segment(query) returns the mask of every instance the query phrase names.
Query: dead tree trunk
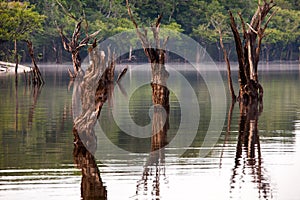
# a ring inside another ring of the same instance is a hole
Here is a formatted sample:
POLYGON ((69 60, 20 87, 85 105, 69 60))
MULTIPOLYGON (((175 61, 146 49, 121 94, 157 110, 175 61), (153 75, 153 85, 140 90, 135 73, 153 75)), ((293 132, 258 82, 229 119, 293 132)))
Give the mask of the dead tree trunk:
POLYGON ((37 85, 39 86, 45 83, 44 82, 44 81, 40 71, 37 65, 34 57, 34 53, 33 46, 31 41, 27 40, 26 42, 27 42, 28 49, 30 57, 31 57, 33 68, 33 72, 32 81, 33 85, 37 85))
POLYGON ((92 48, 89 50, 90 62, 90 66, 87 70, 85 75, 79 87, 81 88, 81 99, 82 109, 81 113, 74 121, 74 129, 77 130, 72 132, 75 133, 74 138, 75 143, 83 143, 87 149, 93 153, 96 149, 96 142, 97 138, 94 132, 94 127, 97 119, 98 119, 101 109, 103 105, 111 95, 113 91, 113 87, 112 87, 114 79, 115 64, 114 57, 109 55, 108 56, 110 59, 108 61, 105 59, 105 55, 103 51, 98 52, 97 48, 92 48))
MULTIPOLYGON (((168 129, 169 101, 169 91, 167 87, 167 81, 169 74, 165 67, 165 51, 168 38, 166 38, 162 45, 160 40, 159 33, 162 16, 163 15, 159 15, 154 24, 152 24, 151 29, 154 39, 155 47, 152 47, 151 43, 147 37, 147 32, 145 28, 143 33, 141 32, 132 14, 129 4, 128 0, 126 0, 128 11, 130 18, 134 25, 136 29, 137 34, 142 44, 145 54, 148 58, 151 65, 152 75, 151 85, 152 87, 152 101, 154 105, 154 113, 152 130, 153 132, 152 142, 159 145, 161 147, 165 146, 160 140, 156 138, 156 134, 160 136, 162 131, 165 135, 168 129), (161 109, 165 110, 167 116, 161 116, 161 109), (162 122, 162 117, 166 117, 165 124, 161 128, 162 122)), ((157 148, 152 149, 157 151, 157 148)), ((159 136, 157 137, 163 137, 159 136)))
MULTIPOLYGON (((104 51, 100 51, 96 48, 96 39, 93 45, 93 47, 89 48, 90 65, 86 72, 82 80, 77 77, 75 81, 83 80, 78 86, 81 90, 81 96, 82 112, 74 121, 73 132, 75 145, 73 154, 75 163, 82 171, 81 192, 83 199, 107 199, 107 190, 103 183, 93 154, 95 153, 97 146, 97 138, 94 132, 94 127, 97 119, 98 119, 102 107, 107 100, 109 101, 112 97, 113 89, 115 66, 115 55, 110 53, 110 50, 108 50, 107 60, 104 51)), ((79 91, 77 87, 74 91, 79 91)))
MULTIPOLYGON (((263 25, 262 25, 267 15, 270 11, 275 5, 272 0, 268 1, 264 0, 261 6, 260 1, 257 9, 251 20, 250 24, 247 23, 248 28, 246 28, 246 25, 240 13, 239 12, 239 16, 241 21, 243 33, 243 38, 241 39, 233 14, 229 10, 230 20, 230 25, 234 38, 236 46, 236 50, 238 58, 239 68, 238 74, 239 76, 239 93, 238 100, 243 102, 246 106, 249 102, 261 100, 263 96, 263 89, 259 82, 258 77, 258 64, 260 56, 261 48, 261 44, 262 40, 265 35, 264 33, 270 20, 275 13, 275 11, 271 14, 263 25)), ((228 57, 227 52, 223 44, 221 31, 219 28, 220 39, 220 43, 223 50, 224 56, 227 65, 228 79, 228 83, 233 102, 235 99, 235 97, 232 85, 230 64, 228 57)))
POLYGON ((137 34, 142 44, 145 53, 151 65, 152 77, 151 83, 152 91, 152 101, 154 105, 154 108, 152 124, 151 151, 148 159, 144 167, 144 171, 142 176, 142 180, 139 181, 137 185, 137 194, 140 188, 143 184, 146 188, 148 184, 149 175, 153 174, 155 175, 154 180, 152 185, 153 187, 152 191, 154 192, 156 196, 160 196, 160 178, 162 169, 164 163, 165 157, 164 148, 167 143, 167 131, 169 128, 169 91, 167 87, 167 81, 169 74, 165 67, 165 49, 168 38, 165 39, 162 45, 160 41, 159 32, 160 22, 162 18, 162 15, 159 15, 155 22, 151 27, 151 30, 153 34, 155 46, 153 47, 147 37, 147 32, 144 28, 144 32, 140 31, 136 22, 133 17, 129 4, 128 0, 126 1, 129 15, 136 29, 137 34))
POLYGON ((230 19, 230 23, 231 29, 233 33, 236 46, 236 50, 238 58, 239 68, 239 83, 240 87, 239 92, 239 100, 247 104, 252 101, 262 99, 263 93, 262 87, 259 82, 258 78, 258 74, 257 70, 261 48, 261 42, 264 36, 265 36, 264 32, 270 20, 275 13, 274 12, 269 16, 264 25, 262 25, 267 15, 270 11, 275 5, 272 0, 268 1, 264 0, 262 5, 259 4, 257 9, 251 20, 250 24, 246 24, 243 19, 240 13, 239 14, 240 19, 242 24, 243 34, 243 43, 240 35, 233 15, 229 10, 230 19), (246 25, 249 27, 247 29, 246 25))
POLYGON ((226 63, 227 69, 227 79, 228 85, 232 100, 232 102, 236 102, 236 97, 233 86, 232 81, 231 72, 231 68, 230 63, 227 52, 223 43, 223 39, 221 29, 218 29, 219 33, 220 45, 223 51, 224 58, 226 63))
POLYGON ((15 38, 14 43, 14 49, 15 63, 16 63, 15 68, 15 74, 17 74, 18 70, 18 64, 19 62, 17 48, 17 41, 15 38))
POLYGON ((166 81, 169 75, 165 68, 165 54, 166 44, 169 38, 165 38, 163 44, 161 44, 159 33, 162 16, 163 15, 159 15, 154 24, 152 24, 151 29, 154 39, 155 45, 153 48, 147 36, 147 30, 145 29, 141 32, 138 25, 133 17, 129 4, 128 0, 126 0, 128 11, 130 18, 134 25, 136 29, 137 34, 142 44, 145 54, 148 58, 151 65, 152 74, 152 78, 151 82, 153 94, 153 103, 156 104, 164 103, 158 99, 164 99, 165 96, 169 94, 169 90, 166 86, 166 81))
MULTIPOLYGON (((154 110, 155 108, 154 114, 157 112, 160 113, 159 110, 164 109, 166 113, 167 120, 165 123, 164 127, 157 127, 160 122, 155 123, 156 115, 154 115, 153 124, 153 136, 152 140, 155 141, 155 135, 162 131, 166 134, 168 127, 169 102, 169 91, 167 87, 167 81, 169 74, 165 67, 165 51, 168 38, 166 38, 162 45, 160 40, 159 33, 162 16, 163 15, 159 15, 154 24, 152 24, 151 29, 154 39, 155 47, 152 47, 151 43, 147 37, 147 32, 145 28, 143 33, 140 31, 131 11, 128 0, 126 0, 128 11, 130 18, 134 25, 136 29, 137 34, 142 44, 145 53, 151 65, 152 75, 151 85, 152 87, 152 101, 154 105, 154 110)), ((161 142, 155 142, 159 144, 161 142)))

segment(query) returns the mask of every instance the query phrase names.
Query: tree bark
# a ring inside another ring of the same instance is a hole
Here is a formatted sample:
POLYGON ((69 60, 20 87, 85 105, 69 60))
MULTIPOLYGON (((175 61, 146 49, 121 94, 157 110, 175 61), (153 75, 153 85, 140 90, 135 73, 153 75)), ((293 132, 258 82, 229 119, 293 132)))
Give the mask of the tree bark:
POLYGON ((44 83, 44 81, 41 73, 37 65, 35 60, 33 46, 31 41, 27 40, 26 42, 27 42, 28 49, 30 57, 31 57, 33 68, 33 72, 32 81, 33 85, 43 85, 44 83))
POLYGON ((249 76, 247 76, 244 52, 243 51, 242 43, 237 27, 235 20, 231 12, 232 11, 229 11, 230 19, 230 23, 231 29, 233 33, 236 46, 236 50, 238 58, 239 68, 239 80, 240 90, 249 82, 247 78, 249 76))
POLYGON ((75 77, 76 77, 78 73, 81 69, 81 59, 79 53, 79 51, 76 51, 76 50, 72 52, 72 56, 73 68, 75 77))
POLYGON ((147 187, 148 175, 155 174, 154 180, 153 187, 152 191, 154 191, 156 196, 160 196, 160 171, 161 163, 164 163, 165 157, 164 148, 167 143, 167 131, 169 128, 169 114, 170 110, 169 101, 169 91, 167 87, 167 81, 169 74, 165 67, 165 49, 168 39, 167 37, 164 41, 162 45, 160 41, 159 34, 160 22, 162 18, 162 15, 159 15, 155 22, 151 27, 154 39, 154 48, 147 37, 147 31, 142 32, 140 31, 136 22, 132 15, 128 0, 126 0, 128 11, 130 18, 134 25, 136 29, 137 34, 142 44, 145 54, 148 58, 151 68, 152 75, 151 79, 152 95, 152 100, 154 107, 152 126, 151 151, 148 159, 145 165, 144 170, 141 181, 137 185, 137 194, 140 189, 139 188, 143 183, 145 188, 147 187), (151 170, 155 170, 155 172, 151 172, 151 170))
POLYGON ((227 52, 225 48, 223 43, 223 39, 221 30, 219 30, 220 44, 221 47, 223 51, 224 59, 226 63, 227 69, 227 80, 230 93, 231 94, 232 102, 235 102, 236 101, 236 97, 233 86, 232 82, 231 71, 230 63, 227 52))
POLYGON ((275 12, 272 13, 263 25, 262 24, 266 16, 269 12, 275 5, 272 0, 268 2, 265 0, 262 5, 259 4, 257 9, 252 18, 250 24, 247 24, 248 28, 246 30, 246 25, 240 13, 239 14, 240 19, 242 24, 243 36, 244 42, 242 43, 237 27, 235 20, 231 12, 229 10, 230 19, 230 23, 231 29, 233 33, 236 46, 236 51, 238 56, 239 68, 239 83, 240 87, 239 94, 239 100, 247 104, 252 101, 262 99, 263 91, 261 86, 258 80, 258 65, 261 48, 261 42, 264 36, 264 32, 270 20, 275 13, 275 12))
MULTIPOLYGON (((74 120, 74 128, 76 131, 77 135, 74 135, 74 139, 75 143, 79 142, 84 144, 87 149, 93 153, 96 149, 96 142, 97 138, 94 132, 94 126, 100 114, 102 107, 107 100, 112 96, 113 88, 115 66, 114 55, 110 58, 107 65, 103 51, 99 52, 96 47, 89 50, 90 66, 87 70, 85 75, 82 80, 81 84, 76 84, 81 90, 81 97, 82 111, 80 115, 74 120)), ((75 81, 81 81, 78 77, 75 81)))
MULTIPOLYGON (((105 60, 105 55, 103 51, 99 52, 96 47, 96 41, 95 41, 92 48, 89 49, 90 65, 86 72, 82 80, 78 77, 73 81, 81 81, 80 84, 76 84, 81 90, 81 95, 82 112, 74 121, 73 132, 75 145, 73 154, 75 163, 82 173, 81 190, 81 195, 83 199, 107 199, 107 192, 100 175, 100 171, 97 166, 96 161, 93 155, 97 148, 97 143, 96 145, 97 138, 94 132, 94 126, 100 114, 102 107, 107 100, 109 101, 112 96, 114 87, 115 57, 114 55, 107 55, 108 60, 105 60)), ((77 92, 77 87, 72 89, 77 92)))

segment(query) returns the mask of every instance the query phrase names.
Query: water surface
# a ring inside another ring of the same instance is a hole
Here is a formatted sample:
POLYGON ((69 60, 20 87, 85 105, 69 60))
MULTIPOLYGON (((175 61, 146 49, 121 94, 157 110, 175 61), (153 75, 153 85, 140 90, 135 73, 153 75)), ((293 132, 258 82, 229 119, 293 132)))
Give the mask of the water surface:
MULTIPOLYGON (((196 92, 201 113, 197 135, 192 143, 181 157, 174 154, 174 149, 167 148, 160 151, 158 160, 149 164, 151 144, 151 138, 135 138, 123 132, 117 125, 110 112, 111 108, 108 103, 104 106, 98 123, 113 144, 131 153, 129 157, 100 152, 109 152, 110 148, 99 146, 97 150, 102 155, 95 157, 102 180, 106 187, 108 199, 299 199, 300 193, 298 187, 300 183, 300 91, 298 87, 300 82, 298 65, 275 65, 264 66, 264 70, 260 73, 260 81, 264 88, 264 94, 263 111, 258 118, 258 128, 259 144, 254 147, 254 155, 251 159, 247 154, 248 149, 245 145, 239 151, 239 129, 241 117, 238 104, 234 106, 231 124, 229 133, 227 129, 227 112, 223 129, 217 143, 205 158, 199 157, 199 152, 210 122, 211 114, 211 100, 205 83, 201 76, 194 71, 189 70, 181 71, 196 92)), ((72 129, 73 123, 72 94, 74 85, 69 85, 69 80, 65 69, 60 66, 42 67, 46 83, 40 90, 26 86, 23 76, 19 77, 17 87, 14 76, 0 76, 0 143, 0 199, 69 199, 80 199, 84 196, 81 192, 82 173, 75 161, 72 129)), ((142 126, 151 124, 151 85, 145 85, 134 92, 130 98, 129 111, 134 122, 142 126)), ((170 98, 170 127, 167 134, 167 140, 171 141, 178 129, 181 119, 180 103, 175 93, 171 91, 170 98)), ((150 79, 149 73, 141 73, 139 79, 150 79)), ((136 81, 135 77, 130 77, 133 85, 136 81)), ((176 85, 181 91, 186 90, 180 85, 176 85)), ((226 110, 230 109, 230 104, 228 100, 226 110)), ((222 70, 221 74, 225 78, 226 73, 222 70)), ((120 89, 116 85, 115 92, 120 89)))

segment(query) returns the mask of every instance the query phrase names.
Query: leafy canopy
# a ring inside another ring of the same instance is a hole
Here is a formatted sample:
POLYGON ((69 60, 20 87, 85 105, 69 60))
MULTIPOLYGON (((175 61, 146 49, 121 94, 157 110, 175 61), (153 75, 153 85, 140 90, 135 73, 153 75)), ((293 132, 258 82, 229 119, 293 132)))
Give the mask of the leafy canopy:
POLYGON ((34 11, 35 7, 34 5, 30 5, 30 3, 26 2, 16 2, 0 2, 0 19, 1 17, 0 26, 0 39, 5 40, 29 40, 31 35, 37 32, 41 32, 43 29, 43 24, 45 17, 44 15, 40 15, 38 12, 34 11))

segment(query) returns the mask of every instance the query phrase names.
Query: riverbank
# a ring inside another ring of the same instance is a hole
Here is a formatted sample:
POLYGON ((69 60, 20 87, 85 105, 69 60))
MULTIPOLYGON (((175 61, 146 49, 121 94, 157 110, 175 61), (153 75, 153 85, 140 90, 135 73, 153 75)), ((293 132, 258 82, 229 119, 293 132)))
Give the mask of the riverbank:
MULTIPOLYGON (((0 61, 0 73, 14 73, 15 71, 15 65, 17 64, 13 63, 5 62, 4 61, 0 61)), ((21 73, 28 72, 32 71, 32 68, 27 66, 18 64, 18 68, 17 73, 21 73)))

